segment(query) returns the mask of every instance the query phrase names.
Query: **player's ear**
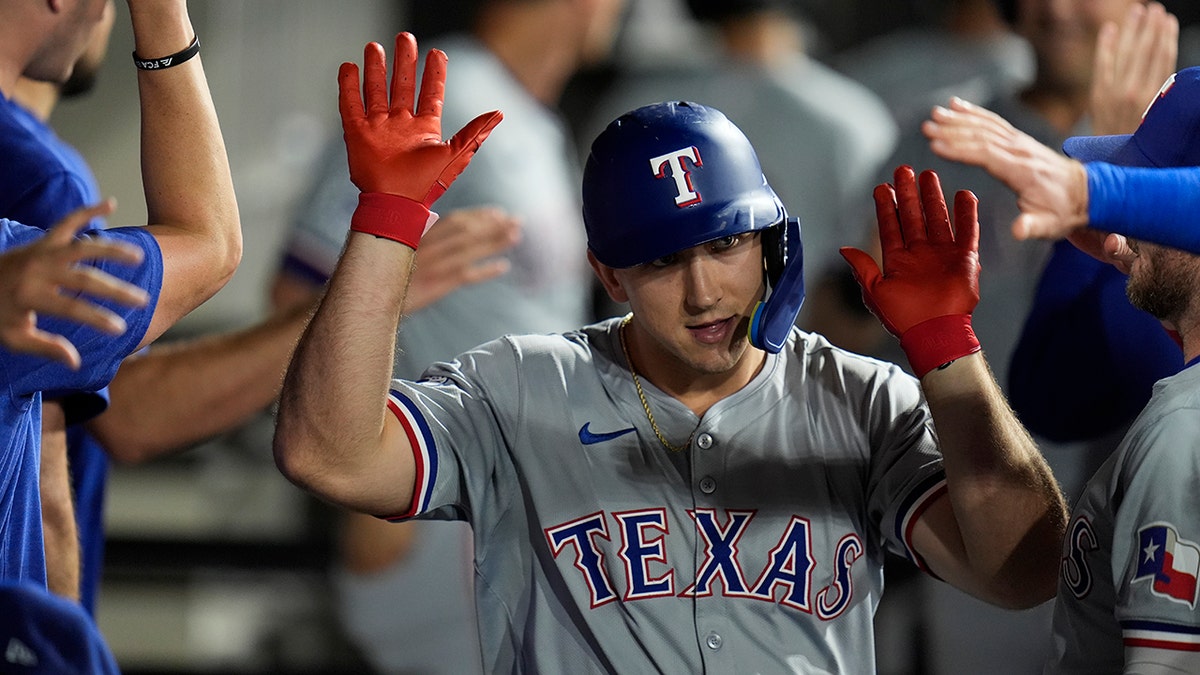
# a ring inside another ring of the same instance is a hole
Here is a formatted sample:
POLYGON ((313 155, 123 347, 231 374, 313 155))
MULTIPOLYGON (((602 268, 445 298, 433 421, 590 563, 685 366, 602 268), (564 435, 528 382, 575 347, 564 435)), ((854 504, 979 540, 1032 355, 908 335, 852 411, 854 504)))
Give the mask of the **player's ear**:
POLYGON ((595 257, 590 249, 587 253, 588 260, 594 272, 601 283, 612 300, 617 303, 623 303, 628 302, 629 298, 616 275, 614 269, 603 264, 595 257))

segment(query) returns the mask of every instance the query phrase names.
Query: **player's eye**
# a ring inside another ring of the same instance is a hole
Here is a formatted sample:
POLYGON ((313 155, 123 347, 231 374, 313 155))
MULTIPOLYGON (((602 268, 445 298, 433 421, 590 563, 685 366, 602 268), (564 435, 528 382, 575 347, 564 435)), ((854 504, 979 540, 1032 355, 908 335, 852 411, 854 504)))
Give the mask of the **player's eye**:
POLYGON ((654 267, 661 268, 666 267, 674 263, 679 259, 677 253, 673 253, 650 261, 649 264, 654 267))
POLYGON ((709 250, 715 253, 727 251, 737 246, 753 234, 749 233, 742 233, 742 234, 726 236, 709 242, 708 245, 709 250))
POLYGON ((722 251, 733 247, 739 242, 740 237, 735 235, 731 235, 712 241, 709 245, 712 250, 717 251, 722 251))

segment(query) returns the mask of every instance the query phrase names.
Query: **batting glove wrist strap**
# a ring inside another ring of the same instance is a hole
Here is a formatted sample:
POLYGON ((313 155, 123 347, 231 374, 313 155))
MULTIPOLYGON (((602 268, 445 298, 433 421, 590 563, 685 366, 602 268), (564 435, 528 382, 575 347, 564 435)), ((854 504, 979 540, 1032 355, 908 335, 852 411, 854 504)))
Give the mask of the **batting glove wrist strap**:
POLYGON ((437 214, 432 212, 422 203, 409 198, 386 193, 364 192, 359 195, 359 203, 353 215, 350 227, 352 231, 365 233, 399 242, 415 250, 423 234, 437 220, 437 214))
POLYGON ((970 315, 946 315, 926 320, 911 327, 901 335, 900 342, 915 375, 920 378, 935 369, 964 356, 980 351, 981 346, 972 329, 970 315))

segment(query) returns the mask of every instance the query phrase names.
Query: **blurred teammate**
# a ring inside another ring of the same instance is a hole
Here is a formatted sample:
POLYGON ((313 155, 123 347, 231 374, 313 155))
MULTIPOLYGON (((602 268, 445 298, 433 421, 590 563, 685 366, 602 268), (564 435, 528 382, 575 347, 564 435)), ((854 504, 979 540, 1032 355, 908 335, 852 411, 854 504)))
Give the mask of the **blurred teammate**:
MULTIPOLYGON (((1182 372, 1156 383, 1153 396, 1113 455, 1095 473, 1074 508, 1062 552, 1063 559, 1054 617, 1055 652, 1048 673, 1178 673, 1200 671, 1200 655, 1195 646, 1200 624, 1194 611, 1200 598, 1200 529, 1194 488, 1198 475, 1196 459, 1200 452, 1200 306, 1200 256, 1148 242, 1130 240, 1128 299, 1178 333, 1186 364, 1182 372)), ((1133 167, 1200 166, 1200 67, 1182 70, 1166 82, 1134 135, 1070 138, 1063 147, 1067 154, 1082 161, 1101 161, 1133 167)))
MULTIPOLYGON (((139 69, 139 93, 143 106, 155 113, 143 117, 142 155, 149 224, 146 228, 87 229, 86 236, 126 241, 140 249, 143 260, 137 267, 102 264, 102 269, 147 291, 145 308, 119 311, 127 330, 116 338, 76 326, 39 322, 39 327, 64 336, 79 349, 81 369, 68 374, 63 367, 5 354, 9 404, 4 423, 6 440, 4 490, 5 512, 13 515, 0 526, 0 576, 46 583, 47 557, 41 522, 44 508, 55 508, 57 517, 73 526, 64 449, 55 453, 58 503, 44 504, 36 490, 50 481, 34 474, 43 438, 64 448, 65 410, 47 407, 43 434, 42 395, 96 391, 108 383, 123 358, 151 340, 222 287, 236 268, 241 252, 240 224, 223 143, 198 56, 198 47, 183 0, 166 1, 129 0, 137 53, 143 64, 139 69), (169 68, 159 60, 169 56, 169 68)), ((45 229, 54 223, 41 220, 87 193, 87 187, 45 138, 52 133, 8 100, 19 76, 54 82, 65 82, 98 26, 112 11, 111 2, 92 0, 64 5, 40 5, 7 0, 0 2, 0 30, 8 47, 0 88, 4 93, 5 143, 27 143, 5 163, 6 216, 24 208, 45 229)), ((5 247, 33 241, 45 235, 40 228, 11 226, 5 232, 5 247)), ((111 203, 80 212, 86 221, 110 214, 111 203)), ((77 578, 55 583, 67 594, 77 593, 77 578)), ((72 574, 70 562, 54 558, 56 571, 72 574)))
MULTIPOLYGON (((1135 308, 1122 296, 1123 279, 1106 265, 1070 259, 1049 242, 1013 240, 1007 228, 1019 210, 1009 188, 976 167, 938 157, 924 134, 915 125, 903 139, 893 161, 930 166, 946 181, 970 187, 980 198, 981 262, 986 272, 974 323, 999 383, 1034 437, 1069 498, 1076 496, 1087 478, 1114 448, 1147 396, 1153 380, 1179 369, 1178 350, 1153 319, 1135 308), (1101 406, 1080 406, 1081 417, 1067 414, 1045 395, 1050 385, 1026 387, 1012 365, 1022 342, 1024 321, 1040 302, 1038 293, 1050 287, 1039 285, 1045 270, 1055 268, 1070 262, 1077 295, 1086 299, 1113 298, 1105 310, 1111 323, 1123 326, 1142 347, 1114 362, 1101 357, 1104 340, 1081 340, 1077 348, 1093 357, 1041 370, 1040 376, 1054 386, 1074 384, 1072 369, 1084 370, 1090 384, 1079 388, 1101 406), (1113 406, 1112 388, 1124 391, 1131 403, 1113 406), (1040 406, 1022 397, 1031 390, 1044 404, 1040 406)), ((1013 95, 995 97, 984 103, 1037 141, 1056 148, 1071 134, 1130 132, 1164 77, 1173 72, 1178 26, 1160 4, 1125 0, 1062 2, 1053 0, 1015 0, 997 3, 1016 32, 1030 42, 1037 60, 1034 81, 1013 95)), ((1051 647, 1049 640, 1050 605, 1024 613, 1002 612, 981 604, 946 586, 921 579, 922 617, 932 672, 945 675, 1039 673, 1051 647), (973 649, 960 648, 969 639, 973 649)))

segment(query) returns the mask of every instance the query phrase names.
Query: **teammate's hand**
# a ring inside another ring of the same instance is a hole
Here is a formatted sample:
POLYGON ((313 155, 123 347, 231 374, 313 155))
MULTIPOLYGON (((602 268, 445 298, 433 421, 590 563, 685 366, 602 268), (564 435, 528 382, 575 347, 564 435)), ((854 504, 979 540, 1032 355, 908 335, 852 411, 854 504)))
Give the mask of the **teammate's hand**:
POLYGON ((352 63, 343 63, 339 70, 339 106, 348 153, 351 180, 362 192, 391 194, 411 199, 429 208, 469 163, 471 157, 502 118, 499 110, 477 116, 447 142, 442 140, 441 117, 444 94, 447 58, 441 50, 431 50, 427 57, 418 99, 415 91, 418 56, 416 40, 410 33, 396 35, 392 78, 389 97, 384 48, 376 42, 369 43, 364 50, 364 69, 360 96, 358 66, 352 63))
POLYGON ((1102 26, 1097 38, 1090 98, 1090 114, 1092 133, 1096 135, 1130 134, 1136 130, 1149 103, 1154 99, 1162 83, 1176 71, 1179 30, 1178 20, 1158 2, 1131 3, 1121 24, 1107 22, 1102 26))
POLYGON ((874 193, 883 265, 882 272, 870 254, 849 246, 841 249, 863 291, 864 301, 888 331, 899 338, 918 377, 938 366, 980 349, 970 326, 970 316, 979 300, 979 278, 977 200, 971 192, 962 190, 955 195, 955 216, 952 224, 938 178, 934 171, 921 172, 919 183, 911 167, 901 166, 894 171, 894 185, 877 185, 874 193))
POLYGON ((1124 235, 1113 233, 1100 233, 1104 236, 1101 246, 1103 255, 1102 260, 1106 260, 1122 273, 1128 275, 1131 271, 1134 259, 1138 257, 1137 252, 1124 235))
MULTIPOLYGON (((936 106, 932 111, 931 118, 922 124, 922 131, 930 140, 930 148, 941 158, 981 167, 1016 193, 1020 213, 1012 222, 1012 233, 1015 239, 1062 239, 1088 224, 1087 176, 1083 165, 1042 144, 1014 127, 996 113, 954 97, 947 107, 936 106)), ((1083 248, 1087 252, 1096 256, 1097 247, 1083 248)))
POLYGON ((113 207, 110 201, 99 205, 78 210, 68 215, 41 238, 29 244, 6 251, 0 257, 0 344, 12 351, 32 354, 59 361, 73 369, 79 369, 82 360, 75 346, 64 337, 41 330, 37 324, 39 315, 54 315, 83 324, 112 335, 118 335, 126 331, 126 324, 120 316, 92 300, 103 299, 131 307, 145 306, 149 295, 143 290, 86 264, 86 261, 104 259, 134 265, 142 262, 142 251, 134 246, 100 238, 76 239, 76 235, 94 218, 110 214, 113 207))
POLYGON ((423 237, 405 302, 405 311, 413 312, 428 306, 461 287, 483 282, 507 273, 511 263, 499 255, 514 245, 520 240, 520 227, 517 219, 497 208, 488 207, 453 210, 438 221, 439 225, 423 237))

